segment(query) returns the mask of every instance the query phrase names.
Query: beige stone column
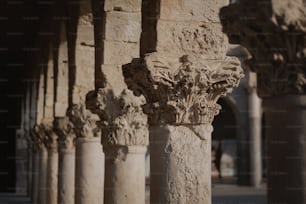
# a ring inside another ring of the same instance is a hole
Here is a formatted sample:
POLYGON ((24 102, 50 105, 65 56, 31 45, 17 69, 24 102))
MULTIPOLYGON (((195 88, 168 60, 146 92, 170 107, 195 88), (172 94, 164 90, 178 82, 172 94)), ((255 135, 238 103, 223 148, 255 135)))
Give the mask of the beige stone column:
POLYGON ((104 89, 100 89, 92 95, 88 94, 87 103, 88 107, 99 115, 101 120, 100 123, 102 131, 102 143, 106 158, 105 163, 105 187, 104 191, 105 195, 104 203, 107 204, 117 203, 136 204, 145 204, 145 155, 147 148, 149 136, 148 134, 147 117, 143 112, 141 107, 145 102, 144 97, 135 97, 131 91, 126 89, 118 96, 115 96, 111 90, 104 89))
POLYGON ((238 60, 234 58, 226 58, 222 60, 207 60, 185 56, 176 59, 170 56, 154 54, 147 55, 142 63, 138 62, 126 68, 126 78, 129 86, 137 95, 141 93, 145 95, 147 102, 145 107, 145 111, 149 116, 150 129, 151 179, 151 203, 211 203, 211 135, 213 128, 211 124, 215 115, 218 113, 221 107, 216 103, 219 97, 229 92, 233 87, 237 86, 242 75, 238 60))
POLYGON ((47 193, 46 189, 47 181, 47 172, 48 154, 47 149, 45 145, 46 136, 43 127, 40 125, 36 125, 34 128, 35 133, 37 137, 37 143, 39 151, 39 175, 38 190, 38 194, 37 203, 42 204, 46 204, 46 197, 47 193))
POLYGON ((47 173, 46 190, 47 194, 46 195, 46 203, 49 204, 57 204, 57 199, 58 177, 58 160, 59 162, 58 155, 58 135, 55 133, 52 120, 48 120, 44 119, 41 125, 46 135, 45 144, 47 148, 48 153, 47 166, 47 173))
POLYGON ((102 150, 101 139, 101 132, 96 123, 99 119, 97 115, 93 114, 83 106, 74 105, 69 111, 69 115, 70 119, 74 125, 74 130, 77 136, 76 143, 75 185, 75 204, 103 204, 104 175, 104 154, 102 150))
POLYGON ((217 103, 218 98, 230 92, 233 87, 237 86, 242 75, 242 71, 239 62, 236 58, 226 57, 227 43, 226 38, 221 31, 221 26, 218 20, 218 11, 223 2, 192 0, 173 1, 168 0, 144 1, 143 20, 149 24, 144 24, 142 34, 142 50, 143 58, 136 60, 124 67, 125 80, 129 88, 137 95, 143 94, 147 100, 143 110, 149 115, 150 132, 151 180, 151 203, 211 204, 211 133, 213 129, 211 125, 212 120, 221 108, 217 103))
POLYGON ((261 140, 262 136, 261 134, 262 122, 262 118, 261 116, 262 114, 261 99, 258 97, 256 89, 257 85, 256 78, 256 73, 252 72, 248 72, 248 95, 249 101, 248 99, 249 113, 249 123, 250 131, 249 129, 250 139, 250 154, 251 184, 255 187, 260 187, 261 182, 262 178, 262 155, 261 140))
POLYGON ((32 155, 33 153, 32 162, 32 171, 31 194, 31 200, 33 204, 38 203, 38 198, 39 180, 39 171, 40 163, 39 146, 39 142, 37 133, 35 132, 35 128, 32 128, 31 131, 32 155))
POLYGON ((75 204, 75 140, 76 136, 73 130, 73 125, 67 116, 62 118, 57 118, 55 121, 56 132, 58 133, 59 137, 59 162, 58 183, 58 204, 75 204))
POLYGON ((223 8, 220 13, 222 17, 223 30, 227 33, 232 42, 239 43, 248 49, 253 57, 246 63, 257 73, 258 89, 258 94, 263 100, 263 108, 265 116, 267 153, 267 182, 268 204, 279 203, 293 204, 306 202, 305 167, 305 94, 306 87, 305 64, 305 37, 306 31, 303 23, 306 19, 302 13, 306 8, 303 1, 294 1, 289 0, 277 1, 268 0, 263 3, 262 1, 251 1, 241 0, 231 5, 223 8))
POLYGON ((95 59, 95 91, 87 95, 87 107, 100 116, 100 121, 102 132, 102 143, 106 158, 105 165, 105 175, 104 204, 120 203, 133 204, 145 204, 145 155, 148 143, 147 119, 142 110, 141 105, 144 104, 144 98, 135 97, 127 88, 122 75, 122 65, 129 63, 134 58, 139 57, 140 49, 141 21, 141 0, 131 0, 127 1, 123 0, 116 1, 110 0, 105 0, 101 8, 101 1, 93 1, 93 8, 95 32, 95 48, 96 52, 95 59))

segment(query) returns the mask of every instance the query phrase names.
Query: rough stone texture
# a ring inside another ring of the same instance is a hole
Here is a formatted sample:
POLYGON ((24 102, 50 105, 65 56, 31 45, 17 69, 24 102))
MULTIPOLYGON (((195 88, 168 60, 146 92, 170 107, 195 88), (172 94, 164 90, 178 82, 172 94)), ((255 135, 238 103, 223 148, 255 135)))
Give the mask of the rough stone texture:
POLYGON ((257 1, 250 2, 248 1, 242 1, 223 8, 220 13, 224 32, 228 34, 229 38, 232 43, 239 43, 248 49, 252 55, 252 59, 248 61, 249 66, 258 73, 258 88, 260 96, 265 97, 289 94, 304 94, 306 85, 305 72, 303 68, 305 59, 305 28, 304 23, 306 19, 304 13, 305 7, 305 3, 300 0, 293 1, 289 0, 279 1, 274 1, 268 0, 263 2, 257 1))
POLYGON ((204 56, 209 59, 223 59, 226 53, 228 47, 227 38, 221 31, 221 26, 217 24, 198 22, 191 22, 169 21, 164 21, 160 20, 157 24, 157 30, 163 32, 157 32, 157 44, 156 46, 157 52, 165 52, 166 55, 199 55, 204 56))
POLYGON ((147 47, 142 48, 142 59, 134 59, 132 63, 123 67, 124 75, 128 88, 132 90, 136 96, 144 95, 147 103, 143 106, 144 112, 148 114, 150 126, 151 173, 151 203, 176 203, 183 204, 196 203, 207 204, 211 203, 210 182, 211 184, 210 169, 211 158, 210 154, 211 148, 210 139, 212 130, 211 123, 221 107, 216 103, 219 98, 231 92, 233 88, 238 86, 240 79, 243 75, 239 60, 225 57, 228 43, 226 37, 221 31, 221 27, 218 21, 218 9, 228 1, 163 0, 143 2, 143 18, 145 23, 143 27, 142 44, 147 47))
POLYGON ((84 103, 85 99, 86 93, 94 88, 94 61, 95 57, 94 44, 94 35, 93 33, 94 29, 92 24, 86 25, 88 24, 83 24, 79 21, 76 43, 76 51, 75 55, 76 63, 76 70, 75 77, 76 75, 75 83, 73 87, 73 104, 79 104, 84 103))
POLYGON ((41 126, 43 130, 46 137, 45 138, 45 145, 47 149, 48 153, 47 166, 46 172, 47 170, 47 179, 45 188, 46 190, 46 203, 49 204, 57 204, 58 181, 58 136, 54 131, 53 125, 53 121, 47 120, 43 120, 41 126))
POLYGON ((151 198, 150 202, 153 203, 173 204, 171 203, 188 204, 211 204, 211 162, 206 162, 211 160, 211 139, 212 125, 191 126, 178 126, 166 125, 164 126, 150 126, 150 142, 151 160, 151 198))
POLYGON ((211 1, 199 0, 191 0, 187 1, 183 0, 160 0, 160 19, 166 20, 181 21, 193 21, 216 22, 220 21, 218 14, 220 8, 228 4, 229 0, 217 0, 212 3, 211 1))
POLYGON ((38 130, 38 129, 34 127, 32 128, 31 129, 32 148, 33 155, 32 164, 32 189, 31 200, 33 203, 37 203, 38 202, 38 198, 39 180, 39 176, 40 160, 39 145, 38 141, 39 142, 38 130))
POLYGON ((110 90, 104 89, 100 89, 90 97, 90 94, 87 98, 87 106, 94 112, 98 114, 101 120, 100 124, 102 131, 102 143, 104 147, 109 145, 114 146, 148 146, 148 140, 147 117, 143 112, 141 106, 146 103, 144 97, 135 97, 131 91, 126 89, 119 96, 115 96, 110 90))
POLYGON ((146 146, 119 146, 111 147, 109 146, 104 149, 106 158, 105 163, 105 195, 104 204, 118 204, 122 203, 131 204, 145 204, 145 160, 146 146))
POLYGON ((75 194, 74 195, 75 187, 75 141, 76 135, 75 135, 72 123, 67 116, 62 118, 57 118, 55 121, 55 129, 59 136, 59 160, 58 183, 58 204, 75 204, 75 198, 74 200, 75 194))
POLYGON ((113 64, 114 65, 120 64, 121 65, 129 63, 134 58, 139 56, 139 43, 126 43, 114 41, 104 41, 104 49, 105 51, 103 56, 104 62, 104 64, 109 65, 113 64))
POLYGON ((149 115, 149 122, 152 124, 158 124, 162 123, 169 124, 210 124, 215 116, 219 111, 221 107, 215 103, 219 98, 232 91, 233 87, 237 87, 240 79, 243 75, 239 61, 235 58, 228 57, 223 60, 213 60, 199 59, 193 56, 185 55, 177 58, 164 56, 157 53, 151 53, 146 56, 143 62, 136 61, 130 65, 125 67, 124 72, 128 87, 137 95, 143 94, 146 97, 147 103, 144 111, 149 115))
POLYGON ((47 191, 46 193, 47 176, 47 172, 48 154, 47 149, 45 145, 45 141, 46 137, 45 133, 40 125, 39 125, 35 127, 35 131, 38 138, 39 159, 39 178, 38 197, 38 203, 43 204, 47 203, 46 202, 46 197, 47 191))
POLYGON ((104 194, 104 154, 102 150, 102 146, 100 142, 100 137, 88 137, 90 138, 82 137, 78 137, 76 141, 76 164, 75 197, 75 204, 103 204, 104 194))
POLYGON ((71 107, 71 108, 68 112, 69 117, 74 126, 74 130, 77 136, 76 143, 76 154, 75 169, 76 167, 75 176, 75 204, 85 204, 94 203, 98 204, 103 203, 104 195, 103 191, 104 189, 104 154, 102 150, 101 139, 101 130, 97 127, 98 116, 92 113, 88 110, 82 105, 76 105, 71 107))
POLYGON ((107 11, 114 11, 131 12, 140 12, 141 10, 141 0, 106 0, 104 4, 104 10, 107 11))
POLYGON ((141 21, 138 19, 141 19, 141 13, 133 13, 113 12, 107 12, 105 18, 106 18, 104 40, 113 41, 118 41, 130 43, 135 43, 139 42, 140 38, 141 28, 141 21))

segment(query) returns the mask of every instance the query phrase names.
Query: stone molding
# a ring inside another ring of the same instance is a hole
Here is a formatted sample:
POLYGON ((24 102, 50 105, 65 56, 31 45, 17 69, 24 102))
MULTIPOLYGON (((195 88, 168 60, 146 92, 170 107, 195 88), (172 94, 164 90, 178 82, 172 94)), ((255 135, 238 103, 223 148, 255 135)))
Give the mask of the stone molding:
POLYGON ((219 60, 202 58, 198 56, 186 55, 179 57, 167 56, 156 53, 150 53, 142 60, 135 60, 130 64, 124 67, 124 71, 125 79, 129 89, 133 90, 134 94, 138 96, 142 94, 146 97, 147 103, 144 107, 144 111, 149 115, 149 120, 150 124, 211 124, 215 115, 219 113, 221 106, 216 103, 219 97, 223 96, 232 91, 233 88, 238 86, 241 77, 243 77, 243 73, 238 60, 234 57, 228 57, 219 60))
POLYGON ((293 94, 298 95, 302 95, 306 93, 306 73, 304 67, 306 54, 305 50, 306 42, 306 27, 305 6, 303 1, 284 0, 280 1, 247 1, 243 0, 223 8, 220 13, 224 32, 228 35, 230 42, 240 44, 248 49, 253 57, 245 62, 253 71, 257 72, 258 80, 258 92, 261 97, 267 97, 293 94))
POLYGON ((119 96, 114 96, 113 92, 110 89, 102 88, 96 91, 92 92, 87 95, 87 106, 94 112, 98 114, 101 120, 99 124, 101 128, 102 132, 102 144, 105 146, 109 145, 122 146, 147 146, 149 143, 149 137, 147 121, 147 115, 143 113, 142 107, 145 103, 145 98, 142 96, 138 97, 134 96, 132 92, 128 89, 124 89, 119 96))
POLYGON ((86 109, 85 105, 81 104, 77 104, 70 107, 67 112, 68 116, 74 127, 74 131, 77 137, 88 138, 88 139, 93 138, 97 138, 101 137, 101 133, 100 129, 96 123, 100 120, 99 119, 98 115, 92 113, 90 110, 86 109))
POLYGON ((59 149, 62 150, 68 150, 73 151, 75 148, 75 141, 76 135, 74 131, 74 127, 73 124, 68 117, 62 117, 60 118, 56 118, 54 121, 54 125, 56 133, 59 135, 59 149))

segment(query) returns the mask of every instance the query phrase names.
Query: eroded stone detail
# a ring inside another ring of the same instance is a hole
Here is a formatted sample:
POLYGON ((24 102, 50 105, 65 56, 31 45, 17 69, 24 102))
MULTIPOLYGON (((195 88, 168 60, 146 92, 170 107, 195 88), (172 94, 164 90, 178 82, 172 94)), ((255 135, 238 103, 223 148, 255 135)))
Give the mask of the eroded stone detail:
POLYGON ((85 105, 80 104, 78 105, 73 105, 68 111, 68 115, 70 119, 74 126, 74 130, 76 134, 77 137, 81 137, 90 138, 99 137, 101 136, 101 132, 99 127, 97 125, 97 121, 98 123, 99 119, 98 115, 94 114, 90 111, 86 109, 85 105))
POLYGON ((247 48, 253 57, 247 61, 248 65, 258 74, 258 92, 261 97, 266 97, 289 94, 305 94, 306 90, 306 82, 305 59, 306 55, 305 46, 306 42, 305 11, 305 6, 303 1, 295 0, 286 0, 282 1, 266 1, 264 5, 257 1, 240 1, 227 7, 221 9, 221 16, 223 27, 223 31, 229 36, 229 40, 233 43, 238 43, 247 48))
POLYGON ((57 152, 58 150, 58 136, 54 130, 53 123, 53 121, 52 120, 48 121, 47 120, 43 120, 40 126, 45 135, 45 139, 44 141, 46 146, 49 151, 52 151, 57 152))
POLYGON ((41 124, 37 124, 35 125, 34 126, 32 131, 33 141, 37 142, 36 143, 36 146, 34 146, 38 149, 37 150, 41 151, 45 151, 46 149, 45 143, 46 137, 45 131, 44 130, 41 124))
POLYGON ((56 118, 54 126, 55 126, 55 130, 59 136, 59 143, 60 149, 65 150, 74 150, 75 146, 75 140, 76 136, 74 131, 74 127, 73 124, 68 117, 64 117, 62 118, 56 118))
POLYGON ((106 145, 129 146, 147 146, 149 142, 148 139, 149 137, 147 123, 147 116, 143 112, 142 107, 145 103, 145 99, 143 96, 135 97, 131 91, 126 89, 122 91, 121 95, 115 97, 111 90, 107 89, 98 89, 97 91, 87 95, 87 106, 101 117, 101 121, 100 123, 102 131, 102 144, 106 145))
POLYGON ((129 88, 132 89, 137 96, 143 94, 148 102, 145 106, 144 111, 149 114, 149 122, 155 124, 161 123, 172 124, 210 124, 221 108, 216 102, 222 96, 230 92, 233 88, 238 86, 240 79, 243 75, 239 62, 236 58, 228 57, 222 60, 214 60, 200 59, 190 55, 185 55, 180 58, 161 56, 156 53, 153 53, 146 56, 142 62, 138 61, 124 68, 125 78, 129 88))

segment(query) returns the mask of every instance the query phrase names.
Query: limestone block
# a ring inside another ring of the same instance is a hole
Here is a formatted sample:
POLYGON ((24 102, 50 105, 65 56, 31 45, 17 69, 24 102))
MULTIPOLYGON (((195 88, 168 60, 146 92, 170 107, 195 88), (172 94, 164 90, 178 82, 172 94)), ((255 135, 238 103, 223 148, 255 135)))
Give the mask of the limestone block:
POLYGON ((121 66, 117 65, 102 65, 102 68, 101 68, 106 80, 106 89, 112 90, 115 96, 119 96, 123 90, 127 88, 126 84, 124 82, 123 73, 122 75, 122 70, 121 66))
POLYGON ((109 64, 107 65, 114 64, 121 64, 119 65, 130 63, 133 58, 135 58, 139 57, 139 43, 126 43, 110 41, 104 41, 104 51, 105 49, 104 56, 104 63, 102 64, 109 64))
POLYGON ((222 33, 220 24, 203 23, 179 22, 172 22, 160 20, 157 25, 157 52, 163 52, 170 53, 175 55, 188 54, 195 54, 204 55, 208 58, 213 59, 218 59, 222 58, 226 55, 227 47, 227 37, 222 33))
POLYGON ((228 0, 160 0, 160 19, 170 20, 189 21, 196 21, 215 22, 219 22, 219 9, 227 4, 228 4, 228 0))
POLYGON ((106 13, 105 34, 104 39, 107 40, 115 40, 127 42, 132 42, 136 43, 140 41, 141 27, 141 13, 135 13, 113 12, 108 12, 106 13))
POLYGON ((141 0, 106 0, 104 6, 104 10, 107 11, 117 11, 134 12, 140 12, 141 10, 141 0))

